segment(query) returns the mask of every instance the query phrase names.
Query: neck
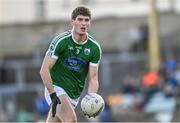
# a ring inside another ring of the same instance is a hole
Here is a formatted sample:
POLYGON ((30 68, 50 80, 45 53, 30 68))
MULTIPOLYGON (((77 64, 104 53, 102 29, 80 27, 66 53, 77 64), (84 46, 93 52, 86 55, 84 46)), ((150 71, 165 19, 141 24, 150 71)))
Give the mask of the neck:
POLYGON ((74 39, 78 42, 76 43, 83 43, 86 39, 87 38, 86 34, 79 34, 74 31, 73 34, 74 39))

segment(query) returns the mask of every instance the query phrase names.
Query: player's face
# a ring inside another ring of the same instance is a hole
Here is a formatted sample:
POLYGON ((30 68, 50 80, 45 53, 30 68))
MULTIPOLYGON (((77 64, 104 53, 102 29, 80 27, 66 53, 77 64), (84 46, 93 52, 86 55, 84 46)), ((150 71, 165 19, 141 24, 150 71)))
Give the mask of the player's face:
POLYGON ((77 34, 82 35, 86 34, 87 30, 90 25, 91 21, 90 23, 90 18, 87 16, 78 15, 75 20, 72 20, 71 23, 72 27, 73 25, 74 30, 77 34))

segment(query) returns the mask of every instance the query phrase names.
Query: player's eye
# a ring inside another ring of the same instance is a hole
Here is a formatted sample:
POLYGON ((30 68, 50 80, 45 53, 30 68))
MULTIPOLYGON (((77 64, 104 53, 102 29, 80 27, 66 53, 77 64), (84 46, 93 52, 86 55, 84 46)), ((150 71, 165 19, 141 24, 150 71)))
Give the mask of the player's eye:
POLYGON ((81 18, 76 19, 79 21, 83 21, 83 19, 81 18))
POLYGON ((87 22, 91 19, 85 19, 86 23, 87 22))

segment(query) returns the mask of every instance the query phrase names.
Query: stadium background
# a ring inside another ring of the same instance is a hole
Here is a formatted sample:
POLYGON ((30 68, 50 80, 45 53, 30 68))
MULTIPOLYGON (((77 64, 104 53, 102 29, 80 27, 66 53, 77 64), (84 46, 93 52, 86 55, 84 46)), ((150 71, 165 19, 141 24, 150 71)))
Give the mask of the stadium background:
MULTIPOLYGON (((93 23, 89 31, 93 35, 94 35, 101 45, 103 50, 103 55, 99 72, 100 88, 99 93, 103 96, 106 101, 107 105, 109 105, 100 117, 93 119, 88 119, 83 116, 79 106, 76 111, 78 116, 78 121, 116 121, 120 122, 127 121, 131 122, 144 121, 170 121, 179 122, 180 118, 178 117, 180 113, 179 106, 180 101, 179 96, 179 92, 180 76, 179 72, 180 32, 180 2, 177 0, 155 0, 157 9, 158 19, 157 27, 159 33, 158 38, 160 58, 160 68, 174 69, 170 71, 176 81, 175 87, 173 83, 174 94, 171 98, 167 98, 167 104, 163 102, 164 106, 159 110, 147 111, 149 109, 142 104, 146 92, 142 83, 142 79, 143 73, 149 69, 149 60, 150 62, 148 43, 149 35, 149 18, 151 10, 151 0, 65 0, 67 1, 59 0, 0 0, 0 110, 0 121, 37 121, 44 120, 47 114, 48 107, 43 102, 43 85, 39 75, 39 71, 43 56, 50 42, 55 35, 66 30, 70 29, 69 22, 71 10, 76 6, 84 4, 88 6, 92 9, 93 23), (168 60, 173 61, 175 68, 167 65, 168 60), (129 88, 127 90, 127 84, 129 88)), ((158 74, 158 89, 164 87, 165 79, 158 74)), ((155 104, 162 104, 161 100, 155 104)), ((165 93, 161 90, 163 94, 165 93)))

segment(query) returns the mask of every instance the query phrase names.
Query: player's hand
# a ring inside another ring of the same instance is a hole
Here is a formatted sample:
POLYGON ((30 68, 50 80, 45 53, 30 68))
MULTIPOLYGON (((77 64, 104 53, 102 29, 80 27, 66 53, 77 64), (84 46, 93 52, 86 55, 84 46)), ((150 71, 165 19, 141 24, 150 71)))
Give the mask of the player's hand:
POLYGON ((58 97, 55 92, 51 94, 50 93, 50 97, 52 101, 52 117, 55 117, 57 104, 61 104, 61 102, 59 98, 58 97))
POLYGON ((94 116, 89 116, 88 114, 84 113, 83 113, 85 117, 91 118, 91 117, 95 118, 97 116, 92 115, 94 116))

